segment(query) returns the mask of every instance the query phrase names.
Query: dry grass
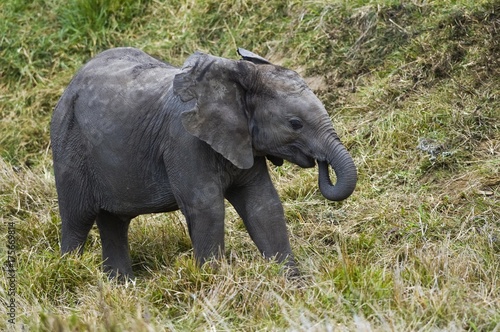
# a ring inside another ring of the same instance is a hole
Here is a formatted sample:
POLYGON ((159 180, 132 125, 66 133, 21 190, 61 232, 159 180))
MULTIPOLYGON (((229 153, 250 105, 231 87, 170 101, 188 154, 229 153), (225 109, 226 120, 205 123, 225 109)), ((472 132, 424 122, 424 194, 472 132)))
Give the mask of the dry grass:
MULTIPOLYGON (((55 331, 75 330, 106 331, 217 330, 366 331, 498 331, 500 327, 500 134, 499 5, 494 1, 457 2, 393 1, 252 1, 141 1, 96 0, 93 7, 84 1, 5 1, 0 4, 0 114, 0 243, 7 241, 9 222, 16 225, 16 326, 0 318, 0 329, 55 331), (236 46, 251 49, 283 65, 298 69, 314 86, 331 115, 336 128, 359 167, 359 184, 353 196, 341 203, 328 202, 318 193, 316 169, 305 170, 290 164, 270 168, 285 207, 292 244, 304 276, 300 282, 285 280, 278 266, 262 260, 233 209, 227 206, 227 257, 218 270, 195 267, 183 217, 180 213, 142 216, 133 221, 129 235, 137 282, 121 285, 108 280, 100 269, 100 243, 97 231, 91 232, 84 256, 59 256, 60 224, 50 158, 48 125, 52 109, 71 77, 84 61, 103 49, 123 45, 136 46, 178 65, 196 49, 235 59, 236 46)), ((0 317, 7 313, 8 273, 2 269, 0 281, 0 317)), ((0 244, 0 262, 5 262, 9 252, 0 244)))

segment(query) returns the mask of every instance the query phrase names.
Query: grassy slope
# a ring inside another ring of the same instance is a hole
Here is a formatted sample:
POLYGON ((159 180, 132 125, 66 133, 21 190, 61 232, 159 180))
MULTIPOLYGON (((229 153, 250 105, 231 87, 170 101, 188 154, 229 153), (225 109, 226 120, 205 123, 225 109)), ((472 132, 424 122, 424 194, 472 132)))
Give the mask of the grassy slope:
MULTIPOLYGON (((8 0, 0 3, 0 157, 1 243, 6 236, 7 221, 17 223, 17 322, 35 330, 162 330, 223 329, 260 330, 267 329, 414 330, 492 330, 500 328, 500 210, 500 136, 499 5, 497 1, 414 2, 387 1, 235 1, 163 1, 73 0, 26 1, 8 0), (359 166, 360 178, 356 193, 344 203, 326 202, 317 191, 316 170, 303 170, 288 163, 272 172, 285 206, 293 246, 306 279, 301 286, 283 280, 278 268, 260 259, 234 211, 228 207, 227 241, 229 264, 224 263, 218 272, 194 267, 183 219, 179 213, 137 217, 130 230, 131 248, 138 278, 136 285, 121 286, 108 282, 99 269, 100 254, 98 234, 92 230, 84 257, 58 257, 59 220, 51 167, 48 125, 52 109, 66 84, 82 63, 103 49, 125 45, 136 46, 179 65, 195 49, 233 58, 239 45, 299 71, 308 78, 331 113, 334 124, 359 166), (420 139, 434 140, 443 145, 432 160, 427 152, 416 149, 420 139)), ((5 298, 6 278, 0 278, 0 298, 5 298)), ((0 262, 6 259, 6 249, 0 245, 0 262)), ((0 330, 6 326, 6 319, 0 319, 0 330)), ((2 316, 6 303, 0 300, 2 316)))

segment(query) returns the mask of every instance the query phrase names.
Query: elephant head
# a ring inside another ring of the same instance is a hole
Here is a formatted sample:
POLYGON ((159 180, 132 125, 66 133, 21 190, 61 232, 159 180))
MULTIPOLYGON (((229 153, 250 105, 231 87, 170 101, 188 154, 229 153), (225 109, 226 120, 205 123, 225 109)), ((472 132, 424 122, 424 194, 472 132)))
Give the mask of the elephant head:
POLYGON ((181 116, 183 125, 188 132, 204 141, 238 168, 245 169, 252 167, 255 156, 267 156, 269 160, 278 165, 285 159, 302 167, 313 167, 317 161, 319 169, 319 185, 321 193, 328 199, 338 201, 349 197, 356 186, 357 172, 353 160, 339 139, 332 125, 330 117, 320 101, 296 72, 272 64, 264 58, 242 49, 237 49, 243 60, 232 60, 199 53, 195 53, 187 59, 180 73, 175 76, 173 87, 174 93, 190 106, 181 116), (333 185, 329 176, 329 165, 333 168, 338 181, 333 185))

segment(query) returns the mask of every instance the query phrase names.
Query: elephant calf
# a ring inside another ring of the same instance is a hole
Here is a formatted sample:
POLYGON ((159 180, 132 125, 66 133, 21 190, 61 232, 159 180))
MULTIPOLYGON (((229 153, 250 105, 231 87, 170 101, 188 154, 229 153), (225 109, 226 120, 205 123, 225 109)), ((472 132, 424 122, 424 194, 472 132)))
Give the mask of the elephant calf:
POLYGON ((62 254, 76 250, 82 251, 91 226, 96 222, 100 233, 105 270, 113 276, 133 278, 128 245, 128 229, 131 219, 142 214, 181 210, 186 219, 196 259, 199 264, 224 253, 224 198, 230 202, 241 217, 251 237, 263 256, 285 263, 293 275, 297 270, 289 242, 282 205, 268 173, 266 158, 280 166, 285 159, 302 167, 314 167, 317 160, 319 171, 319 189, 328 200, 343 200, 353 192, 357 179, 357 171, 352 159, 340 141, 322 104, 296 72, 272 64, 264 58, 242 49, 238 50, 242 60, 231 60, 197 52, 190 56, 181 69, 160 61, 137 49, 131 48, 114 48, 101 53, 87 63, 74 77, 57 104, 51 122, 51 135, 55 176, 62 226, 62 254), (337 182, 334 186, 329 177, 329 165, 336 172, 337 182))

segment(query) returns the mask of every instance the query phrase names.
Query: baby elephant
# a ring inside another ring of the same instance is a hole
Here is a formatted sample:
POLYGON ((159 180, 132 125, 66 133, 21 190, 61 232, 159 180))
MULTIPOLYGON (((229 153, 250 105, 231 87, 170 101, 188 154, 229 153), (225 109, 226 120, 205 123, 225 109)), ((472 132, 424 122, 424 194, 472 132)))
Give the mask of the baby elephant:
POLYGON ((324 106, 296 72, 272 64, 264 58, 243 49, 238 49, 242 60, 231 60, 197 52, 190 56, 181 69, 158 60, 135 48, 114 48, 101 53, 87 63, 74 77, 56 106, 51 123, 51 135, 55 176, 62 226, 61 253, 82 249, 95 220, 100 233, 105 271, 121 278, 133 278, 128 242, 128 229, 131 219, 142 214, 181 210, 186 219, 196 259, 199 264, 224 254, 224 198, 230 202, 241 217, 251 237, 263 256, 285 263, 292 275, 298 273, 289 242, 282 204, 268 174, 266 158, 276 165, 281 165, 285 159, 302 167, 314 167, 318 162, 320 191, 329 200, 342 200, 350 196, 356 186, 357 172, 352 159, 335 132, 324 106), (335 170, 337 181, 334 186, 329 177, 329 165, 335 170))

